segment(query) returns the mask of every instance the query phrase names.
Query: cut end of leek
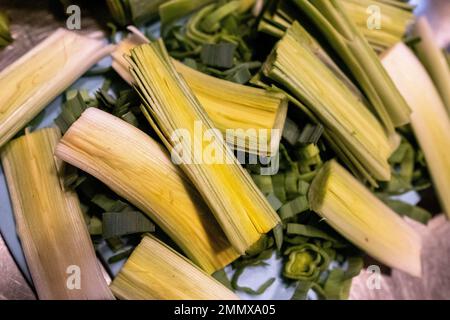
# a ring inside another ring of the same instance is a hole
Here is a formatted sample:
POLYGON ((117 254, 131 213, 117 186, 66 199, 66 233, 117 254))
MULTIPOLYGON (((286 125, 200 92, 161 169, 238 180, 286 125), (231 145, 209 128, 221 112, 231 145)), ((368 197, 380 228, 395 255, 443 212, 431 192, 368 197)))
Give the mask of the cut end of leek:
POLYGON ((342 151, 340 155, 354 166, 377 180, 388 181, 391 175, 388 159, 392 152, 392 146, 382 126, 361 100, 329 67, 326 63, 316 56, 314 45, 309 34, 295 21, 278 43, 275 49, 264 65, 263 70, 265 75, 288 89, 298 99, 302 102, 313 116, 325 127, 326 135, 334 140, 337 148, 342 151))
POLYGON ((111 289, 118 299, 131 300, 239 300, 235 294, 212 277, 199 269, 188 260, 152 236, 144 236, 141 242, 134 251, 112 283, 111 289))
POLYGON ((421 240, 418 234, 397 214, 388 207, 335 161, 330 161, 324 165, 312 183, 309 194, 309 198, 312 209, 324 218, 326 222, 351 242, 379 261, 391 267, 399 269, 417 277, 421 276, 421 240))
POLYGON ((0 147, 10 139, 39 113, 49 103, 66 89, 85 72, 102 58, 112 51, 113 46, 107 46, 104 41, 80 35, 64 29, 59 29, 0 73, 0 102, 0 147))
POLYGON ((449 152, 450 148, 450 120, 443 102, 438 92, 426 70, 411 50, 404 43, 399 43, 383 55, 382 61, 385 68, 412 110, 411 125, 420 146, 424 153, 431 176, 442 206, 448 217, 450 217, 450 156, 449 152))
MULTIPOLYGON (((287 113, 287 99, 283 94, 239 84, 209 76, 193 69, 175 60, 172 60, 176 69, 184 78, 212 121, 214 126, 225 136, 230 128, 234 134, 229 138, 233 141, 232 147, 236 150, 267 156, 275 155, 278 150, 282 131, 287 113), (267 140, 257 137, 260 130, 267 130, 267 140)), ((134 83, 128 68, 128 64, 124 57, 130 54, 131 49, 149 41, 139 34, 132 34, 119 43, 113 53, 113 67, 120 76, 129 83, 134 83)))
POLYGON ((227 240, 224 234, 206 205, 180 169, 173 164, 167 150, 143 132, 126 122, 105 112, 95 108, 88 108, 64 135, 56 149, 56 155, 63 160, 91 174, 145 213, 167 233, 188 257, 209 274, 226 266, 239 256, 227 240))
POLYGON ((53 153, 60 136, 59 130, 55 128, 49 128, 26 134, 12 141, 5 146, 1 156, 16 222, 18 234, 21 241, 28 266, 37 292, 40 299, 112 299, 113 297, 104 278, 88 233, 77 196, 73 191, 63 190, 62 183, 59 176, 59 172, 62 162, 55 160, 53 153), (71 273, 74 280, 79 274, 79 282, 70 280, 71 273))

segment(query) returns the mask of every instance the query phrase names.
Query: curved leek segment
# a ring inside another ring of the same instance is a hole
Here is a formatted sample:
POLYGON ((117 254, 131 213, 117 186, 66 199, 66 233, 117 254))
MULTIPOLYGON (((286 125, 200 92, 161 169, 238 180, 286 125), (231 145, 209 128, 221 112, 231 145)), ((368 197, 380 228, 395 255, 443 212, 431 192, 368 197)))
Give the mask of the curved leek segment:
POLYGON ((180 166, 191 180, 208 204, 232 245, 239 253, 243 253, 263 235, 275 227, 280 221, 279 217, 253 182, 250 176, 242 167, 225 141, 219 130, 213 128, 212 122, 184 79, 177 72, 162 42, 158 41, 136 47, 131 51, 131 57, 127 57, 130 64, 130 69, 144 103, 142 109, 151 124, 170 151, 173 157, 180 160, 180 166))
MULTIPOLYGON (((232 139, 236 143, 232 146, 236 150, 249 152, 253 154, 270 155, 276 154, 278 150, 282 132, 287 114, 287 98, 282 94, 239 84, 209 76, 193 69, 175 60, 172 60, 176 69, 184 78, 202 105, 215 126, 225 135, 228 129, 235 129, 232 139), (258 130, 267 130, 269 140, 258 139, 258 130)), ((127 38, 121 41, 113 53, 113 67, 126 82, 132 83, 133 79, 128 69, 128 64, 123 55, 129 54, 132 48, 146 41, 133 33, 127 38)))
POLYGON ((140 130, 124 121, 96 108, 89 108, 81 116, 67 131, 56 148, 56 155, 63 160, 89 173, 104 183, 114 191, 144 212, 168 234, 186 254, 189 258, 210 274, 224 267, 240 256, 231 246, 208 208, 180 169, 174 165, 164 148, 140 130))
POLYGON ((66 89, 95 63, 112 51, 113 46, 107 46, 104 41, 82 36, 64 29, 59 29, 0 73, 0 147, 4 144, 37 115, 49 103, 66 89))
POLYGON ((423 65, 427 70, 446 107, 447 112, 450 114, 450 68, 442 51, 439 47, 434 37, 433 32, 426 18, 424 17, 419 17, 413 29, 413 34, 421 40, 413 46, 419 58, 423 65))
POLYGON ((423 66, 411 50, 404 43, 399 43, 385 54, 382 60, 384 66, 398 88, 412 109, 411 125, 416 137, 425 156, 430 173, 442 207, 446 213, 450 218, 450 120, 440 96, 431 79, 423 66))
POLYGON ((40 299, 112 299, 113 297, 104 278, 91 241, 83 216, 77 196, 75 192, 63 189, 59 174, 63 162, 55 160, 53 153, 60 136, 59 130, 55 128, 48 128, 31 133, 27 133, 23 136, 12 141, 5 146, 1 156, 16 222, 18 235, 21 241, 28 266, 38 295, 40 299))
POLYGON ((112 283, 111 288, 116 297, 123 300, 236 300, 239 298, 235 294, 212 277, 199 269, 188 260, 162 242, 151 236, 144 236, 141 242, 134 251, 112 283))
POLYGON ((295 21, 278 43, 266 62, 263 68, 264 75, 281 84, 306 106, 323 125, 326 130, 346 151, 357 165, 362 166, 377 180, 388 181, 391 173, 388 159, 392 152, 392 147, 386 134, 378 120, 342 80, 317 56, 310 46, 309 34, 295 21))
POLYGON ((312 183, 309 194, 309 198, 312 209, 324 218, 326 222, 351 242, 379 261, 391 267, 396 268, 416 276, 421 276, 421 240, 418 234, 396 213, 389 208, 370 191, 334 160, 325 164, 312 183))

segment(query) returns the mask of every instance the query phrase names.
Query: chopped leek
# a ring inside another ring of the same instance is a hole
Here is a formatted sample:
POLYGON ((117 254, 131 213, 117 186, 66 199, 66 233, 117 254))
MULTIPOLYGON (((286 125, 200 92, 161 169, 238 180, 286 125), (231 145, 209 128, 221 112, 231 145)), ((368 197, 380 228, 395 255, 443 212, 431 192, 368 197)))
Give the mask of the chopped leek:
POLYGON ((450 67, 447 63, 445 56, 437 44, 430 25, 425 17, 420 17, 416 22, 413 29, 413 35, 421 39, 413 47, 422 63, 427 70, 446 107, 446 109, 450 117, 450 67))
MULTIPOLYGON (((216 127, 226 136, 228 129, 233 129, 231 134, 228 130, 235 149, 261 155, 271 155, 277 152, 287 112, 287 99, 283 94, 261 89, 241 85, 209 76, 193 69, 177 61, 173 60, 176 69, 184 77, 216 127), (267 130, 267 141, 256 136, 261 130, 267 130)), ((132 48, 149 40, 147 40, 134 34, 122 41, 113 53, 113 67, 125 80, 131 83, 133 80, 127 68, 127 62, 123 59, 124 54, 128 54, 132 48)))
POLYGON ((229 147, 225 143, 222 135, 213 128, 212 122, 199 102, 185 81, 176 70, 162 42, 158 41, 136 47, 131 51, 131 55, 128 59, 132 75, 136 82, 136 86, 144 102, 143 111, 171 154, 180 160, 180 166, 191 180, 210 207, 230 242, 239 253, 243 253, 260 238, 263 234, 267 233, 279 223, 279 218, 268 202, 254 184, 247 172, 243 169, 229 147), (191 139, 172 139, 174 130, 182 130, 190 135, 191 139), (208 145, 216 150, 216 156, 211 159, 204 159, 206 149, 208 145), (202 135, 206 132, 211 135, 211 144, 203 140, 202 135), (187 140, 194 141, 193 145, 187 140))
POLYGON ((150 21, 158 17, 158 13, 159 7, 169 0, 107 0, 106 2, 110 12, 115 22, 121 26, 125 26, 129 24, 133 24, 140 25, 150 21))
POLYGON ((410 115, 411 111, 402 97, 383 68, 377 56, 364 37, 357 28, 354 22, 349 19, 344 10, 340 0, 292 0, 295 5, 305 14, 306 14, 340 56, 354 76, 363 90, 371 104, 374 108, 384 127, 389 135, 394 134, 394 127, 398 127, 406 124, 410 122, 410 115))
POLYGON ((103 215, 103 223, 102 232, 103 238, 107 239, 112 237, 119 236, 136 233, 153 232, 155 228, 154 224, 149 221, 142 213, 134 211, 129 211, 125 212, 105 212, 103 215))
POLYGON ((236 300, 239 298, 235 294, 212 277, 198 268, 188 260, 152 236, 144 236, 142 240, 111 284, 111 289, 118 299, 133 300, 236 300))
POLYGON ((450 119, 444 104, 437 90, 423 65, 409 48, 404 43, 399 43, 385 54, 382 61, 384 66, 398 88, 410 106, 412 110, 411 126, 419 144, 424 153, 433 182, 444 212, 450 217, 450 198, 448 194, 450 187, 450 156, 448 150, 450 150, 450 119))
POLYGON ((87 70, 112 50, 112 46, 106 46, 103 41, 80 35, 64 29, 59 29, 19 59, 0 72, 0 99, 2 103, 0 107, 0 147, 3 145, 39 113, 43 108, 76 80, 87 70))
POLYGON ((313 181, 309 193, 310 204, 313 210, 323 217, 328 224, 353 243, 381 262, 389 266, 394 267, 418 277, 421 275, 421 240, 418 234, 404 220, 381 201, 368 189, 358 181, 348 172, 335 161, 330 161, 324 165, 313 181))
POLYGON ((13 39, 10 32, 10 22, 9 18, 5 12, 0 11, 0 48, 4 47, 11 43, 13 39))
POLYGON ((10 142, 3 148, 1 156, 11 200, 19 237, 21 241, 28 266, 37 292, 40 299, 112 299, 113 297, 104 278, 85 224, 77 195, 72 190, 64 190, 59 174, 62 168, 62 162, 54 158, 54 149, 60 138, 60 134, 58 128, 47 128, 32 133, 28 133, 10 142), (78 274, 79 280, 75 280, 78 274))
POLYGON ((263 68, 264 75, 284 86, 298 98, 303 101, 309 112, 313 114, 325 128, 335 141, 339 141, 339 145, 346 149, 345 154, 352 157, 352 162, 361 166, 375 179, 385 181, 390 179, 390 170, 388 159, 392 151, 392 146, 381 125, 356 95, 315 55, 310 45, 310 37, 298 23, 294 22, 285 35, 278 43, 266 62, 263 68))
MULTIPOLYGON (((240 256, 230 245, 223 233, 199 195, 180 170, 172 162, 169 156, 162 146, 138 129, 122 120, 96 108, 88 108, 76 122, 68 130, 56 148, 56 155, 63 160, 93 175, 146 214, 170 236, 194 263, 210 273, 222 268, 240 256)), ((92 200, 107 212, 122 211, 124 203, 106 199, 102 196, 97 196, 92 200)))

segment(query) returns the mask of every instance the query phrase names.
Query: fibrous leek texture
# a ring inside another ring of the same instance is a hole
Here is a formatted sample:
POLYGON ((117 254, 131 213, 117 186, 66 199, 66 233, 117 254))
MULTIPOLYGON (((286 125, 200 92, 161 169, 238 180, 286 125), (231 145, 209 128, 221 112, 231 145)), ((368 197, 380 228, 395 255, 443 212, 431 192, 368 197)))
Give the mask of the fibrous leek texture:
POLYGON ((212 277, 201 270, 185 258, 152 236, 144 236, 141 242, 134 251, 112 283, 111 288, 116 297, 125 300, 236 300, 239 298, 235 294, 212 277))
POLYGON ((156 42, 135 47, 128 58, 130 69, 144 103, 142 110, 167 147, 171 151, 172 157, 179 158, 180 166, 186 173, 208 204, 231 243, 239 253, 243 253, 263 235, 268 232, 280 222, 279 217, 253 182, 250 176, 242 167, 230 149, 226 144, 221 133, 213 129, 212 122, 184 79, 179 74, 175 68, 162 42, 156 42))
POLYGON ((375 179, 385 181, 390 180, 390 167, 388 163, 388 159, 392 152, 392 146, 384 130, 376 118, 363 103, 359 97, 320 59, 316 55, 311 46, 309 34, 295 21, 278 43, 266 62, 263 68, 264 75, 270 78, 289 90, 296 98, 302 101, 305 105, 324 126, 329 136, 333 139, 357 167, 361 166, 375 179))
MULTIPOLYGON (((209 76, 193 69, 173 59, 174 67, 184 78, 204 108, 216 128, 226 135, 228 129, 233 129, 232 139, 236 143, 232 146, 237 150, 246 151, 254 154, 273 155, 278 151, 281 134, 285 122, 287 111, 287 99, 283 94, 239 84, 209 76), (258 138, 259 130, 267 130, 267 140, 258 138)), ((128 64, 124 58, 124 54, 129 54, 132 48, 140 44, 144 43, 145 39, 133 34, 121 41, 113 53, 113 68, 129 83, 134 82, 128 69, 128 64)))
POLYGON ((398 7, 395 3, 377 0, 339 0, 345 12, 355 24, 360 32, 363 34, 370 44, 377 52, 381 52, 391 47, 401 40, 407 30, 414 20, 414 15, 412 11, 413 7, 398 7), (370 18, 371 14, 373 18, 371 22, 370 18))
POLYGON ((436 41, 430 25, 425 17, 419 17, 413 29, 413 35, 421 40, 414 45, 414 48, 417 55, 428 72, 446 107, 447 112, 450 114, 450 67, 443 52, 439 47, 436 41))
POLYGON ((103 276, 87 229, 76 193, 72 191, 63 189, 59 174, 62 162, 54 158, 54 149, 60 137, 59 129, 53 128, 48 128, 31 133, 27 133, 23 136, 12 141, 5 146, 1 156, 16 222, 18 235, 20 239, 36 290, 40 299, 112 299, 113 297, 103 276))
POLYGON ((106 46, 104 42, 100 40, 78 35, 73 32, 63 29, 59 29, 0 73, 0 102, 0 147, 3 145, 30 121, 50 102, 68 87, 92 66, 112 50, 112 46, 106 46))
POLYGON ((421 276, 421 240, 418 234, 396 213, 389 208, 370 191, 334 160, 325 164, 313 181, 309 193, 309 198, 312 209, 324 218, 327 223, 354 244, 382 263, 409 273, 415 276, 421 276))
POLYGON ((375 112, 389 135, 395 135, 394 127, 402 126, 410 122, 410 109, 400 94, 383 68, 378 57, 365 38, 358 29, 355 24, 347 15, 339 0, 292 0, 295 5, 305 14, 321 33, 343 61, 358 83, 370 102, 375 112))
POLYGON ((410 49, 404 43, 399 43, 385 54, 382 60, 384 66, 398 88, 412 109, 411 124, 413 130, 422 150, 423 150, 432 179, 443 209, 450 218, 450 121, 443 102, 440 97, 438 92, 424 67, 410 49))
POLYGON ((88 108, 68 130, 56 148, 56 155, 63 160, 89 173, 97 178, 152 218, 178 245, 192 261, 209 273, 225 267, 240 255, 231 246, 206 205, 180 169, 173 164, 166 150, 159 144, 143 132, 124 121, 96 108, 88 108))

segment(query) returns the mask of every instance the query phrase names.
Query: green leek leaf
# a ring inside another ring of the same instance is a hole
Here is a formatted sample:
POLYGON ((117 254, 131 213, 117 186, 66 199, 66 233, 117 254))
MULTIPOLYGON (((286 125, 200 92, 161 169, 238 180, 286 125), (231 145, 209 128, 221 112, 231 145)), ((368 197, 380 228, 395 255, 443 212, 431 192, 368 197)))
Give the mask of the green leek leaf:
POLYGON ((231 43, 220 43, 216 44, 205 44, 202 46, 201 57, 201 61, 205 64, 213 67, 226 68, 231 68, 234 64, 233 60, 236 48, 236 45, 231 43))
POLYGON ((328 234, 321 230, 311 226, 307 225, 297 224, 293 223, 289 223, 288 225, 287 223, 287 233, 292 235, 299 235, 307 237, 316 238, 332 241, 330 242, 338 242, 336 239, 328 235, 328 234))
POLYGON ((422 208, 403 202, 403 201, 386 198, 385 197, 381 200, 389 206, 389 207, 402 216, 407 216, 412 219, 425 224, 433 217, 430 212, 422 208))
POLYGON ((233 291, 233 287, 231 285, 231 283, 224 269, 221 269, 212 274, 213 277, 229 289, 233 291))
MULTIPOLYGON (((279 214, 282 220, 285 220, 293 217, 298 214, 303 212, 309 209, 309 204, 307 199, 306 196, 299 196, 293 200, 288 202, 282 206, 279 210, 279 214)), ((288 229, 287 228, 289 234, 294 234, 305 235, 300 233, 295 233, 297 229, 297 227, 293 226, 291 224, 288 224, 288 229), (290 228, 289 225, 291 225, 292 226, 290 228)))
POLYGON ((309 290, 312 289, 314 282, 312 281, 303 281, 301 280, 297 282, 297 285, 294 293, 292 297, 291 296, 291 300, 306 300, 309 290))
POLYGON ((234 290, 241 291, 251 295, 260 295, 264 293, 274 282, 276 278, 271 278, 267 280, 267 281, 260 285, 260 287, 256 290, 249 287, 245 287, 238 285, 238 281, 240 277, 243 273, 245 269, 243 268, 239 268, 241 269, 237 269, 233 275, 231 282, 231 285, 234 290))
POLYGON ((155 232, 155 225, 144 215, 140 212, 136 211, 127 211, 125 212, 105 212, 103 215, 103 226, 102 230, 103 238, 108 239, 108 238, 132 234, 148 232, 155 232))

